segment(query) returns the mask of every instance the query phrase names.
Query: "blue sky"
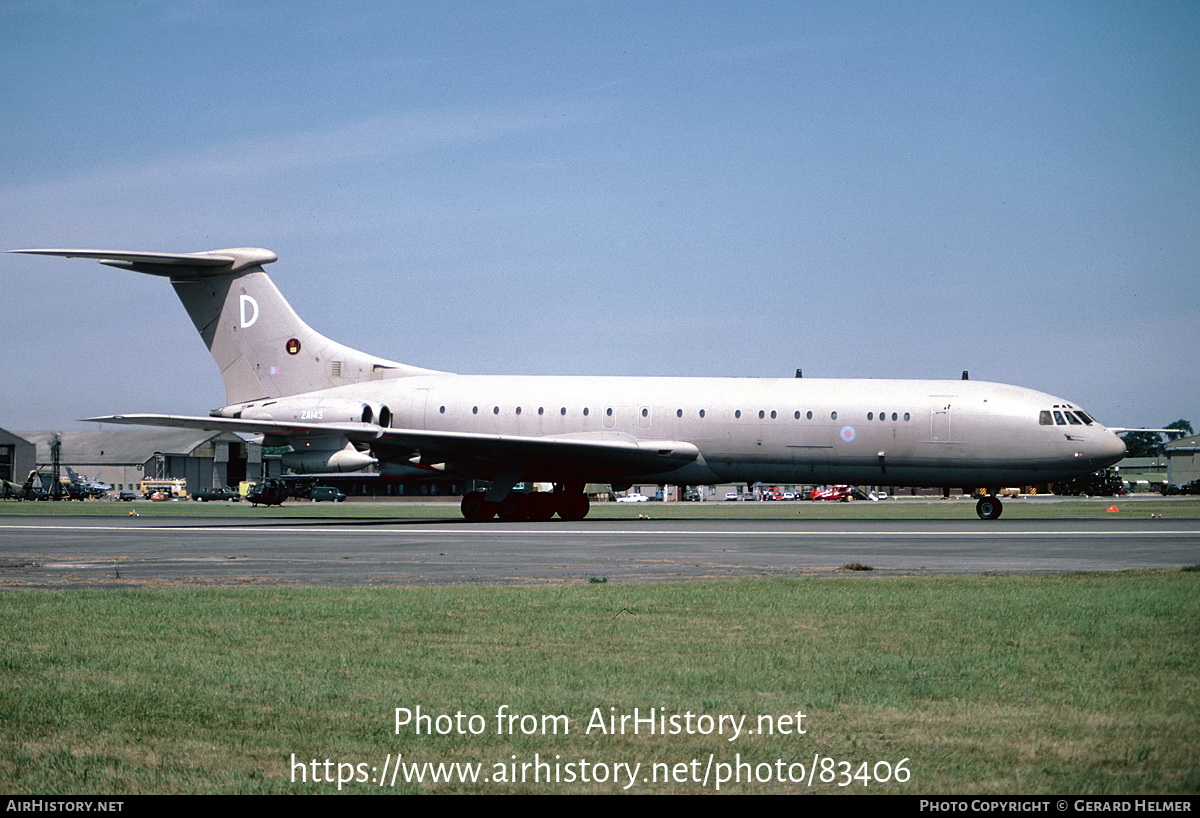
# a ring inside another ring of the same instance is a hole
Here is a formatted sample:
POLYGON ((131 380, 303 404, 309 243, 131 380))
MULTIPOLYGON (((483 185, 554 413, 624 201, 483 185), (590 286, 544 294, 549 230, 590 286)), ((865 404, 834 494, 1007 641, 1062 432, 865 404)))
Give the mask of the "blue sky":
MULTIPOLYGON (((1200 5, 1194 2, 1090 3, 538 3, 72 2, 0 1, 0 232, 3 248, 72 247, 182 251, 261 245, 281 256, 268 271, 308 323, 341 342, 408 363, 464 373, 789 376, 958 378, 959 373, 1041 389, 1079 403, 1109 426, 1158 425, 1183 417, 1200 427, 1200 383, 1193 355, 1200 332, 1200 5)), ((225 399, 219 375, 166 283, 89 262, 0 255, 0 303, 4 304, 1 426, 13 430, 73 427, 78 417, 132 411, 202 413, 225 399)))

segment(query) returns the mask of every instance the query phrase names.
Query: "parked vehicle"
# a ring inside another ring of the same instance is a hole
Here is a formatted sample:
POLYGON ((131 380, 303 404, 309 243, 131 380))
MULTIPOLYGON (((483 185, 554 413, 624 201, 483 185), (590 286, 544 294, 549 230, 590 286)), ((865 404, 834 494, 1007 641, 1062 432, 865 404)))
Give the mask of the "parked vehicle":
POLYGON ((321 501, 344 502, 348 496, 335 487, 327 486, 314 486, 309 493, 309 499, 315 502, 321 501))
POLYGON ((1052 483, 1052 490, 1055 495, 1066 496, 1118 496, 1128 492, 1123 488, 1119 472, 1115 469, 1109 468, 1068 481, 1052 483))
POLYGON ((234 489, 222 487, 197 491, 192 495, 192 499, 199 502, 216 501, 240 501, 241 497, 239 493, 234 489))

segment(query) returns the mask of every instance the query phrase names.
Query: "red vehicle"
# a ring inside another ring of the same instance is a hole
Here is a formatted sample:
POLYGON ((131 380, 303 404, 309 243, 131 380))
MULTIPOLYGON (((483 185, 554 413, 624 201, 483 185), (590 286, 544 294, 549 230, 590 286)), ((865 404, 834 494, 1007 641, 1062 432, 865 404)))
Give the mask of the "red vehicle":
POLYGON ((852 487, 848 485, 836 485, 822 491, 814 489, 810 492, 810 500, 835 500, 848 503, 851 499, 854 491, 852 487))

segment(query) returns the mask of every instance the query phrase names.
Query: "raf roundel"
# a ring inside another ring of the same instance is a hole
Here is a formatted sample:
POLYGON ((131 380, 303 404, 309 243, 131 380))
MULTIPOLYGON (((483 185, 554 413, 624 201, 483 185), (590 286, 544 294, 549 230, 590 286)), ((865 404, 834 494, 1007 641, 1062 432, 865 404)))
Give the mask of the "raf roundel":
POLYGON ((848 442, 852 442, 855 438, 855 429, 851 426, 845 426, 840 431, 840 436, 843 441, 848 442))
POLYGON ((301 348, 301 344, 299 340, 295 338, 290 338, 286 344, 286 350, 288 354, 293 355, 298 354, 301 348))

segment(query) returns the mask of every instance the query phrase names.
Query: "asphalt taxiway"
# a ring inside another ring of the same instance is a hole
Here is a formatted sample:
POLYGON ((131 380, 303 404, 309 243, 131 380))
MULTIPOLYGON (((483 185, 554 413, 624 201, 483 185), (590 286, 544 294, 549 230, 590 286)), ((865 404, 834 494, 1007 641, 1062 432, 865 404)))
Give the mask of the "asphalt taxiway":
POLYGON ((613 581, 658 581, 757 576, 795 576, 833 573, 854 562, 875 569, 858 575, 910 575, 943 573, 1108 571, 1141 568, 1173 568, 1200 563, 1200 519, 831 521, 733 520, 687 520, 585 521, 578 523, 469 524, 461 521, 408 519, 243 521, 205 518, 43 518, 14 516, 0 519, 0 589, 32 588, 239 585, 372 586, 585 582, 596 576, 613 581))

